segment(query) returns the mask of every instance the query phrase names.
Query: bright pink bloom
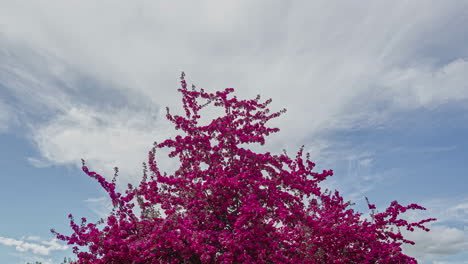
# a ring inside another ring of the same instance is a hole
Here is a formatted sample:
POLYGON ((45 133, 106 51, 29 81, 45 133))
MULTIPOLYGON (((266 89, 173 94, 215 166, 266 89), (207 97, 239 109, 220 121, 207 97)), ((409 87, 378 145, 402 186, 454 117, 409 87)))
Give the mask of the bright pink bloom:
MULTIPOLYGON (((281 115, 286 109, 270 114, 267 106, 272 99, 259 103, 260 96, 253 100, 242 100, 227 96, 235 90, 228 88, 215 94, 196 89, 188 90, 182 72, 180 89, 185 116, 171 115, 167 107, 167 119, 185 133, 157 144, 149 152, 148 165, 144 164, 143 178, 138 187, 129 186, 124 195, 116 192, 114 180, 110 182, 100 175, 90 171, 83 161, 83 171, 89 176, 96 179, 108 193, 114 205, 114 212, 99 224, 86 224, 83 217, 81 225, 77 225, 70 214, 70 225, 74 232, 69 237, 54 232, 58 238, 72 244, 79 264, 98 263, 139 264, 170 263, 337 263, 392 263, 416 263, 415 259, 400 252, 402 243, 414 243, 403 238, 399 231, 401 227, 411 231, 416 227, 429 231, 423 224, 436 219, 426 219, 416 223, 410 223, 397 217, 400 213, 410 209, 426 209, 415 204, 403 206, 394 201, 383 213, 372 213, 372 220, 360 220, 360 214, 349 208, 350 202, 345 202, 338 192, 323 192, 317 185, 333 174, 332 170, 316 172, 308 154, 303 159, 303 147, 299 150, 294 160, 285 154, 257 153, 243 147, 242 143, 265 143, 265 137, 280 130, 265 126, 266 122, 281 115), (165 147, 173 149, 169 157, 178 157, 182 165, 172 176, 160 172, 155 157, 156 150, 165 147), (213 120, 207 125, 199 125, 200 110, 210 104, 224 108, 226 114, 213 120), (141 209, 141 214, 135 215, 133 208, 136 202, 141 209), (161 216, 157 206, 161 207, 166 217, 161 216), (398 231, 390 230, 393 225, 398 231)), ((373 211, 376 205, 368 204, 373 211)))

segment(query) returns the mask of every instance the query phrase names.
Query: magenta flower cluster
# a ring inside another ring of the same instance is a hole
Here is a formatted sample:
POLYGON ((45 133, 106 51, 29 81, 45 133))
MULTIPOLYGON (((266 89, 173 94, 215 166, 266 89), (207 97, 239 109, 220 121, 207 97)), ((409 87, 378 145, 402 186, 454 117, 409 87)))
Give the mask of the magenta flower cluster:
POLYGON ((62 235, 52 230, 58 238, 73 246, 79 264, 96 264, 215 263, 308 263, 312 264, 331 263, 372 263, 376 264, 417 263, 415 259, 402 253, 401 244, 406 243, 415 244, 402 236, 401 229, 412 231, 417 228, 429 231, 423 224, 436 219, 427 219, 413 223, 399 218, 399 214, 411 209, 426 210, 415 203, 404 207, 395 201, 384 212, 376 213, 375 206, 367 202, 372 212, 370 219, 360 218, 361 214, 350 208, 350 202, 345 202, 338 192, 322 191, 318 184, 333 174, 332 170, 316 172, 307 152, 305 160, 302 147, 293 159, 286 154, 256 153, 241 146, 250 143, 265 144, 265 137, 280 129, 266 127, 266 122, 279 116, 287 110, 271 113, 267 107, 271 99, 261 103, 260 96, 252 100, 240 100, 229 95, 235 90, 230 88, 212 93, 193 87, 189 91, 182 72, 180 89, 185 116, 171 115, 167 107, 167 119, 185 134, 155 145, 149 153, 149 164, 143 163, 143 177, 138 187, 130 185, 123 194, 116 191, 115 178, 111 181, 96 173, 89 170, 83 161, 83 172, 97 180, 110 196, 115 208, 108 217, 97 223, 87 223, 84 217, 78 225, 70 214, 71 236, 62 235), (154 156, 158 148, 171 148, 169 156, 180 160, 180 167, 171 175, 161 173, 154 156), (225 109, 225 115, 216 118, 206 125, 199 124, 201 109, 211 104, 225 109), (139 213, 133 210, 137 204, 140 208, 139 213))

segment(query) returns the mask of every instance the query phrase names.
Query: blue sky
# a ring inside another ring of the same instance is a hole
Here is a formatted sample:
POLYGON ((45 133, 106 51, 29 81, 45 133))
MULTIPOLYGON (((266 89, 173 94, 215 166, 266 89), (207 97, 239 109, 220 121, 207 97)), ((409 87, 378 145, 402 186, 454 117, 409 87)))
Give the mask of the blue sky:
MULTIPOLYGON (((393 200, 425 206, 428 211, 406 214, 409 219, 438 218, 429 233, 417 232, 407 235, 418 244, 403 249, 424 264, 467 264, 468 180, 466 160, 468 155, 468 38, 468 1, 348 1, 339 3, 330 1, 234 1, 220 5, 220 1, 178 2, 136 0, 132 1, 12 1, 0 0, 0 180, 0 263, 17 264, 35 261, 52 264, 72 255, 70 249, 51 235, 50 228, 69 234, 67 214, 95 220, 109 212, 109 203, 98 184, 81 172, 79 159, 84 158, 91 168, 110 178, 116 165, 120 170, 120 185, 138 181, 141 176, 141 165, 153 143, 176 134, 165 117, 165 105, 180 113, 178 82, 180 71, 185 71, 187 81, 210 91, 234 87, 239 98, 254 98, 257 94, 273 99, 272 109, 288 108, 288 112, 270 123, 282 129, 258 150, 279 153, 285 148, 292 155, 303 143, 320 169, 333 169, 336 173, 323 186, 340 190, 345 198, 354 201, 356 210, 366 213, 364 195, 382 211, 393 200)), ((161 154, 159 163, 170 172, 178 164, 161 154)), ((205 112, 207 118, 216 116, 217 112, 212 110, 205 112)))

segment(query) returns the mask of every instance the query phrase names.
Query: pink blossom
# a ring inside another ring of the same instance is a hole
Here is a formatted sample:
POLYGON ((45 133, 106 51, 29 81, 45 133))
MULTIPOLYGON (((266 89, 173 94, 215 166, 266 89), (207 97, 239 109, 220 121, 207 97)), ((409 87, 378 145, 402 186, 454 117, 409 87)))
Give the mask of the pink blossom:
POLYGON ((83 161, 83 171, 89 176, 97 180, 111 198, 114 209, 108 217, 99 223, 85 225, 86 219, 82 217, 82 224, 78 226, 70 214, 70 223, 73 233, 67 236, 54 232, 58 238, 73 246, 79 264, 100 263, 139 264, 170 263, 337 263, 417 263, 415 259, 402 253, 401 248, 402 243, 415 244, 403 237, 399 230, 403 227, 412 232, 415 227, 430 231, 422 224, 436 220, 432 218, 413 223, 399 218, 399 214, 409 210, 426 210, 417 204, 403 206, 395 201, 383 212, 375 212, 376 206, 368 202, 368 206, 372 211, 372 219, 361 219, 361 213, 355 212, 337 191, 324 191, 317 185, 333 174, 333 170, 313 171, 315 164, 310 161, 308 152, 304 159, 302 146, 293 160, 287 154, 256 153, 240 145, 246 143, 265 143, 265 137, 280 130, 267 127, 266 122, 284 113, 286 109, 270 114, 267 107, 271 98, 260 104, 260 96, 252 100, 240 100, 229 95, 235 90, 230 88, 212 94, 195 88, 189 91, 182 72, 180 89, 185 116, 172 115, 167 107, 167 119, 184 133, 156 144, 149 152, 148 165, 144 162, 142 179, 138 187, 129 186, 124 194, 117 193, 115 183, 107 181, 103 176, 89 170, 83 161), (180 159, 180 168, 171 175, 161 173, 154 155, 159 148, 169 148, 173 151, 168 156, 180 159), (226 114, 212 120, 210 124, 202 126, 198 124, 201 109, 211 104, 224 109, 226 114), (142 212, 137 215, 132 211, 136 203, 142 212), (158 205, 164 213, 165 217, 159 212, 158 205), (201 164, 207 164, 209 168, 202 168, 201 164))

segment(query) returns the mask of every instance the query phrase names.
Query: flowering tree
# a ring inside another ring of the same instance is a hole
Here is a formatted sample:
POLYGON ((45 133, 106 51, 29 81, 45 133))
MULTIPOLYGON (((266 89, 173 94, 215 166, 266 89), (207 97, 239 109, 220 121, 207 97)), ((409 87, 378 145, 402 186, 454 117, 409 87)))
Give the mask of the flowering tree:
POLYGON ((53 231, 58 238, 74 246, 78 264, 93 263, 145 264, 162 263, 399 263, 417 263, 415 259, 402 253, 401 247, 403 243, 415 244, 401 236, 400 227, 412 231, 415 227, 430 231, 423 224, 436 219, 427 219, 414 223, 398 218, 399 214, 410 209, 426 209, 416 204, 404 206, 395 201, 383 212, 375 213, 375 206, 367 202, 372 212, 371 219, 360 218, 361 214, 349 208, 351 202, 345 202, 338 192, 322 191, 318 184, 333 174, 332 170, 317 172, 313 171, 315 164, 310 161, 308 152, 304 160, 302 146, 293 160, 286 154, 257 153, 245 148, 241 144, 257 143, 264 144, 266 136, 280 130, 266 126, 267 121, 284 113, 286 109, 270 114, 267 106, 272 99, 260 103, 260 96, 253 100, 242 100, 229 96, 235 89, 229 88, 212 94, 193 87, 189 91, 182 72, 180 91, 186 116, 172 115, 167 107, 167 119, 185 134, 155 144, 149 154, 148 165, 144 163, 143 177, 138 187, 129 185, 124 194, 116 192, 115 178, 109 182, 102 176, 89 170, 83 161, 83 171, 89 176, 96 179, 107 192, 112 200, 114 208, 110 216, 98 223, 87 223, 84 217, 79 226, 70 214, 70 224, 74 232, 69 237, 53 231), (154 156, 158 148, 171 148, 170 158, 179 157, 180 167, 171 175, 161 173, 154 156), (224 108, 225 114, 204 125, 199 124, 200 110, 210 104, 224 108), (135 203, 140 207, 139 213, 134 212, 135 203), (78 247, 85 247, 84 252, 78 247))

